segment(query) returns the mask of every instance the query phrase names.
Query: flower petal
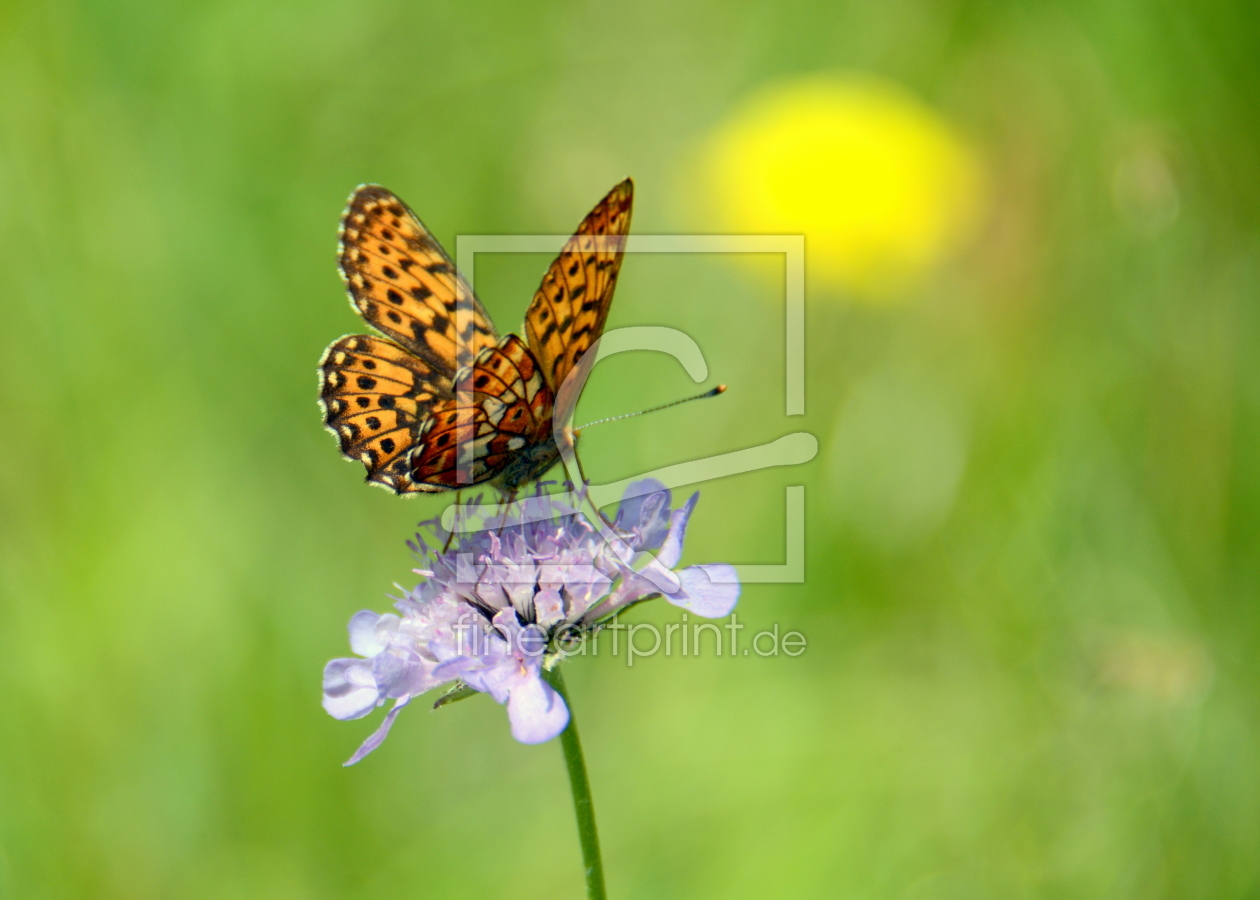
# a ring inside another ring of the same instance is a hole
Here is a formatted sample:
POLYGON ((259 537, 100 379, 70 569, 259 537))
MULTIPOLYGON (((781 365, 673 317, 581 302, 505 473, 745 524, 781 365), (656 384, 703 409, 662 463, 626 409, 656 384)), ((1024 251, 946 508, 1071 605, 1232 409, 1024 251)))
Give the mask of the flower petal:
POLYGON ((366 739, 355 752, 342 766, 348 766, 353 765, 377 748, 386 738, 399 712, 410 702, 411 698, 407 697, 397 701, 386 716, 382 723, 375 732, 366 739))
POLYGON ((507 706, 513 737, 521 743, 532 744, 545 742, 559 735, 569 723, 569 712, 563 698, 537 675, 518 680, 512 687, 507 706))
POLYGON ((466 672, 463 676, 463 680, 475 689, 489 694, 499 704, 507 703, 516 681, 521 677, 521 668, 512 658, 504 658, 466 672))
POLYGON ((603 618, 616 611, 653 594, 669 595, 676 594, 682 589, 678 573, 663 566, 647 552, 641 555, 646 559, 646 564, 637 572, 632 570, 625 572, 620 583, 605 600, 589 609, 583 618, 588 622, 603 618))
POLYGON ((566 565, 564 573, 564 586, 570 598, 571 604, 569 615, 575 618, 583 614, 607 595, 612 586, 612 581, 595 567, 589 563, 574 562, 566 565))
POLYGON ((466 674, 477 665, 476 659, 466 656, 456 656, 446 660, 436 667, 433 673, 434 678, 440 683, 460 678, 467 680, 466 674))
POLYGON ((671 493, 663 483, 655 479, 648 478, 630 483, 618 508, 617 528, 623 531, 638 533, 635 550, 656 549, 664 539, 669 525, 669 510, 671 503, 671 493))
POLYGON ((657 557, 658 562, 664 567, 672 569, 678 562, 681 557, 686 528, 691 514, 698 500, 699 492, 695 492, 686 503, 671 515, 668 533, 665 538, 657 557))
POLYGON ((551 589, 539 591, 532 597, 537 621, 545 627, 549 627, 561 621, 565 618, 564 606, 562 596, 558 591, 551 589))
POLYGON ((343 658, 330 661, 325 667, 323 679, 323 706, 330 715, 341 720, 360 718, 376 707, 381 697, 369 664, 358 658, 343 658))
POLYGON ((385 644, 380 641, 377 632, 377 625, 384 618, 381 614, 366 610, 362 610, 353 615, 349 623, 349 638, 352 651, 363 657, 371 657, 385 649, 385 644))
POLYGON ((689 567, 678 573, 681 588, 677 593, 664 595, 670 603, 706 618, 719 618, 728 615, 736 605, 741 588, 735 569, 731 566, 723 564, 708 564, 689 567))
POLYGON ((384 696, 398 698, 411 694, 422 693, 440 682, 433 679, 432 672, 435 667, 434 663, 424 659, 414 652, 389 651, 378 655, 372 659, 372 669, 376 684, 384 696))

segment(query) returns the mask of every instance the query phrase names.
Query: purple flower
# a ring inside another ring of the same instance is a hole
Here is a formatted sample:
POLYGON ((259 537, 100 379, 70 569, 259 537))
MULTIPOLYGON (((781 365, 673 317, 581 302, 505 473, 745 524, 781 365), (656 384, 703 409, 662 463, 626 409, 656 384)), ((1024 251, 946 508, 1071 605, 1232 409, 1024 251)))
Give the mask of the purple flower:
MULTIPOLYGON (((697 615, 714 618, 728 615, 738 599, 739 585, 732 566, 704 565, 673 571, 681 556, 686 527, 699 495, 672 511, 670 491, 660 482, 647 479, 630 484, 612 527, 594 525, 570 507, 543 494, 513 504, 506 513, 488 513, 445 550, 431 549, 419 534, 412 546, 426 566, 415 571, 428 577, 395 603, 398 614, 356 613, 349 625, 351 648, 359 657, 332 660, 324 670, 324 708, 337 719, 361 718, 390 698, 395 703, 383 722, 346 764, 351 765, 380 745, 400 710, 414 697, 448 681, 487 694, 506 706, 513 736, 523 743, 543 743, 566 728, 569 714, 563 698, 543 679, 543 673, 613 616, 633 604, 658 595, 697 615)), ((436 522, 431 525, 439 540, 448 537, 436 522)))

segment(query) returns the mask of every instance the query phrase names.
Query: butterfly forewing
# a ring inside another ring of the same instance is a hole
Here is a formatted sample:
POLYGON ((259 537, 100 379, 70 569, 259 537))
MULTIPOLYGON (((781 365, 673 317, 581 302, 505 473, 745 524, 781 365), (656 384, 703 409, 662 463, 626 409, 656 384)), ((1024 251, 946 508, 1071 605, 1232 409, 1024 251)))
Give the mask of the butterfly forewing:
POLYGON ((550 267, 526 314, 525 330, 530 348, 541 364, 548 383, 553 391, 558 391, 565 378, 586 351, 602 333, 610 306, 630 224, 634 184, 627 178, 611 190, 584 220, 550 267))
POLYGON ((413 446, 418 425, 434 403, 453 396, 451 377, 388 339, 352 334, 331 344, 320 363, 320 398, 327 428, 336 435, 343 455, 366 465, 368 480, 398 492, 436 490, 430 487, 412 485, 406 474, 405 458, 413 446))
POLYGON ((450 373, 475 358, 479 351, 498 342, 498 336, 490 319, 441 246, 411 210, 395 194, 377 185, 363 185, 353 193, 342 219, 339 265, 355 308, 365 320, 417 356, 450 373))

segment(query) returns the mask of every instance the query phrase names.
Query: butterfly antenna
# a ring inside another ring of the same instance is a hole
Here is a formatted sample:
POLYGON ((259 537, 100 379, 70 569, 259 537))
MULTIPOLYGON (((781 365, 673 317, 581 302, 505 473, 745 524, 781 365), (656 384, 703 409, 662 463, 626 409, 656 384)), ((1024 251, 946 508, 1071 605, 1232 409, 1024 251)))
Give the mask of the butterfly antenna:
POLYGON ((639 411, 615 416, 588 423, 574 430, 575 434, 595 425, 621 420, 665 409, 696 400, 703 399, 716 396, 725 392, 727 388, 723 383, 705 392, 655 407, 639 411))

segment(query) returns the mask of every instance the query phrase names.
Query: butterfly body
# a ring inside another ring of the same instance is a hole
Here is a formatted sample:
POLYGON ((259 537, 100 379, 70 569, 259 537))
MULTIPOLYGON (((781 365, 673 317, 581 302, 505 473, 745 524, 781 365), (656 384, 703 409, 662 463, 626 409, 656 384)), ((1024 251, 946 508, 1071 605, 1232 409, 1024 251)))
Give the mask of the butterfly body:
POLYGON ((505 493, 515 493, 525 485, 541 477, 560 460, 560 452, 554 440, 549 437, 546 441, 528 446, 513 455, 510 461, 500 474, 490 482, 505 493))
POLYGON ((343 455, 364 464, 369 482, 403 495, 447 490, 487 482, 509 493, 540 477, 559 459, 554 414, 556 396, 565 379, 603 331, 629 227, 633 188, 629 179, 616 186, 590 213, 550 267, 525 316, 525 340, 515 335, 499 336, 483 307, 432 235, 402 201, 384 188, 368 184, 354 191, 342 220, 340 267, 355 311, 385 336, 348 335, 331 344, 320 361, 320 400, 326 426, 338 439, 343 455))

